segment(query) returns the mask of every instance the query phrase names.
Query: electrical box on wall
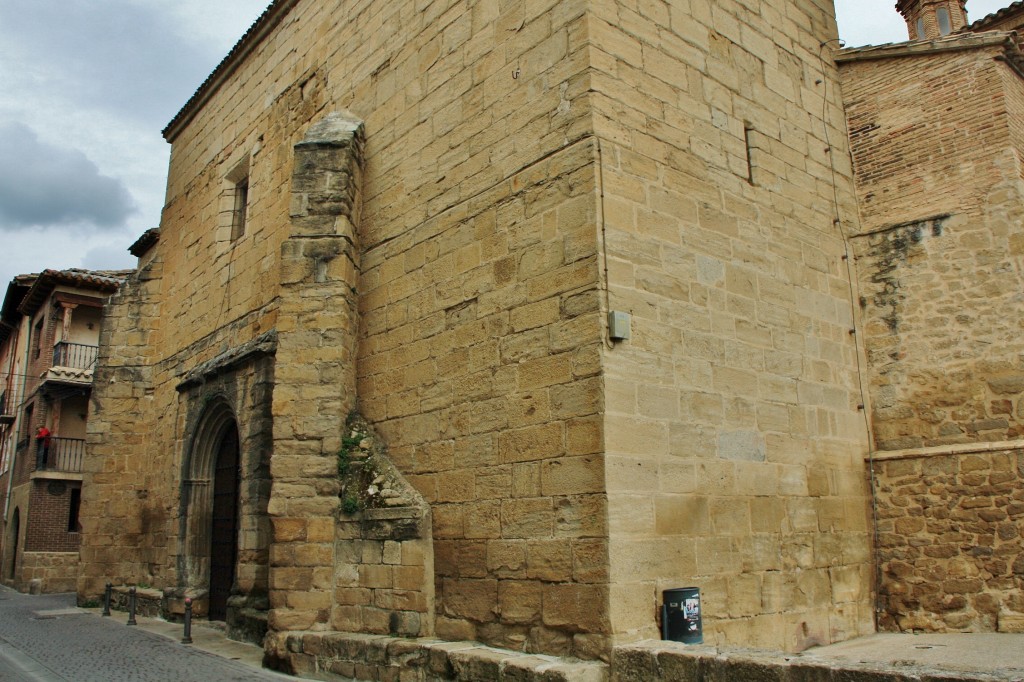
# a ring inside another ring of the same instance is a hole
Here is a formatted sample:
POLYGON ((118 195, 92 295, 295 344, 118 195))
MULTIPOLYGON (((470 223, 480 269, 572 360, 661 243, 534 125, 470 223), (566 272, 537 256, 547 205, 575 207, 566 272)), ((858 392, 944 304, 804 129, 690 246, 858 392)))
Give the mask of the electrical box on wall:
POLYGON ((610 339, 616 341, 631 339, 631 316, 629 313, 620 311, 612 311, 608 313, 608 321, 609 335, 610 339))

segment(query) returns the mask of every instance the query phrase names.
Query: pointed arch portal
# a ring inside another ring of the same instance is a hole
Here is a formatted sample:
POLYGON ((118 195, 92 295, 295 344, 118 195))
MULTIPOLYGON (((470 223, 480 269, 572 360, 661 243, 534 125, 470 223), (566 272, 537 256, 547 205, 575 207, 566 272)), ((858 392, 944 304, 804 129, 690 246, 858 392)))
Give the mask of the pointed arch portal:
POLYGON ((240 461, 238 425, 234 414, 225 400, 215 400, 208 405, 197 426, 186 468, 185 492, 186 586, 193 591, 208 591, 208 615, 211 620, 224 620, 227 614, 227 602, 234 584, 238 557, 240 461))

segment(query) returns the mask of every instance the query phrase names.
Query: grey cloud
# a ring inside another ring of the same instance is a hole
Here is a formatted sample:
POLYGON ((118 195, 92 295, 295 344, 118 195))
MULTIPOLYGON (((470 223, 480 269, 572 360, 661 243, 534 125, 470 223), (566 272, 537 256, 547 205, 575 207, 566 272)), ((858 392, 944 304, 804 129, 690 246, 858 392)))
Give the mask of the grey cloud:
POLYGON ((102 175, 96 165, 80 151, 72 147, 62 148, 45 143, 28 127, 20 123, 0 124, 0 231, 51 225, 90 224, 103 228, 119 227, 135 210, 135 205, 126 187, 120 180, 102 175))
POLYGON ((0 4, 0 40, 35 88, 54 90, 75 101, 161 127, 177 112, 223 55, 194 36, 188 34, 163 3, 136 3, 131 0, 3 0, 0 4))

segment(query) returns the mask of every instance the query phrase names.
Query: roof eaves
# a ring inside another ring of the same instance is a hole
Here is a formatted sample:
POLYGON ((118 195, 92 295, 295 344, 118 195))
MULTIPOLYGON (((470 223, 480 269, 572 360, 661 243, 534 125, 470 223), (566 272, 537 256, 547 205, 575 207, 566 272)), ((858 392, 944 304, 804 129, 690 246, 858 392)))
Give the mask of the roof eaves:
POLYGON ((969 25, 965 30, 972 31, 976 31, 1006 18, 1019 10, 1024 9, 1024 0, 1019 0, 978 20, 969 25))
POLYGON ((177 136, 235 70, 256 47, 281 21, 300 0, 273 0, 266 10, 261 14, 181 109, 161 132, 167 142, 173 143, 177 136))
POLYGON ((108 294, 116 292, 119 287, 131 270, 105 271, 95 271, 78 269, 58 270, 47 269, 41 273, 25 294, 18 307, 18 311, 26 315, 33 315, 55 287, 62 284, 89 289, 108 294))
POLYGON ((161 232, 159 227, 147 229, 128 249, 129 253, 137 258, 142 256, 158 242, 161 232))
POLYGON ((932 55, 947 52, 971 50, 995 46, 1007 48, 1015 43, 1015 36, 1014 32, 996 31, 990 31, 979 33, 959 33, 932 40, 912 41, 844 49, 836 55, 836 61, 842 63, 882 59, 932 55))

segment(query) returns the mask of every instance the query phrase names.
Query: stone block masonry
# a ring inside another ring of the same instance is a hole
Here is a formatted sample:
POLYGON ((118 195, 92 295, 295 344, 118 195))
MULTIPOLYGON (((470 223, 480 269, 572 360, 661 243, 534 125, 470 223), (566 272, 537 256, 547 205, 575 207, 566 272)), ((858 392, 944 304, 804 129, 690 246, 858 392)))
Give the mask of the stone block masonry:
POLYGON ((498 0, 301 0, 274 3, 261 24, 168 130, 173 144, 167 202, 149 281, 141 279, 112 307, 109 341, 131 352, 102 354, 90 477, 100 485, 84 509, 96 540, 83 546, 83 589, 97 594, 107 573, 176 590, 205 588, 203 494, 214 476, 191 463, 216 451, 203 424, 238 424, 243 474, 239 559, 231 596, 267 606, 268 652, 320 656, 304 644, 343 629, 467 640, 520 652, 606 660, 616 643, 656 636, 658 591, 696 583, 707 593, 709 639, 794 649, 853 636, 870 627, 867 513, 849 292, 832 202, 837 194, 844 219, 855 220, 833 69, 818 58, 821 43, 835 37, 834 19, 819 4, 778 0, 664 3, 498 0), (416 537, 381 537, 370 518, 345 519, 337 459, 346 418, 355 409, 387 444, 387 457, 423 503, 398 526, 417 525, 416 537), (611 345, 603 328, 609 309, 631 314, 633 341, 611 345), (223 214, 246 173, 249 202, 244 230, 223 214))
POLYGON ((856 230, 858 221, 840 99, 828 45, 835 27, 828 3, 730 2, 672 3, 594 2, 591 24, 595 129, 600 140, 599 185, 609 309, 631 311, 633 339, 603 352, 605 485, 608 495, 610 611, 617 642, 659 637, 656 619, 662 590, 693 585, 703 590, 705 640, 712 643, 740 643, 792 651, 869 632, 873 629, 867 486, 862 457, 868 446, 857 373, 853 294, 845 264, 844 230, 856 230))

